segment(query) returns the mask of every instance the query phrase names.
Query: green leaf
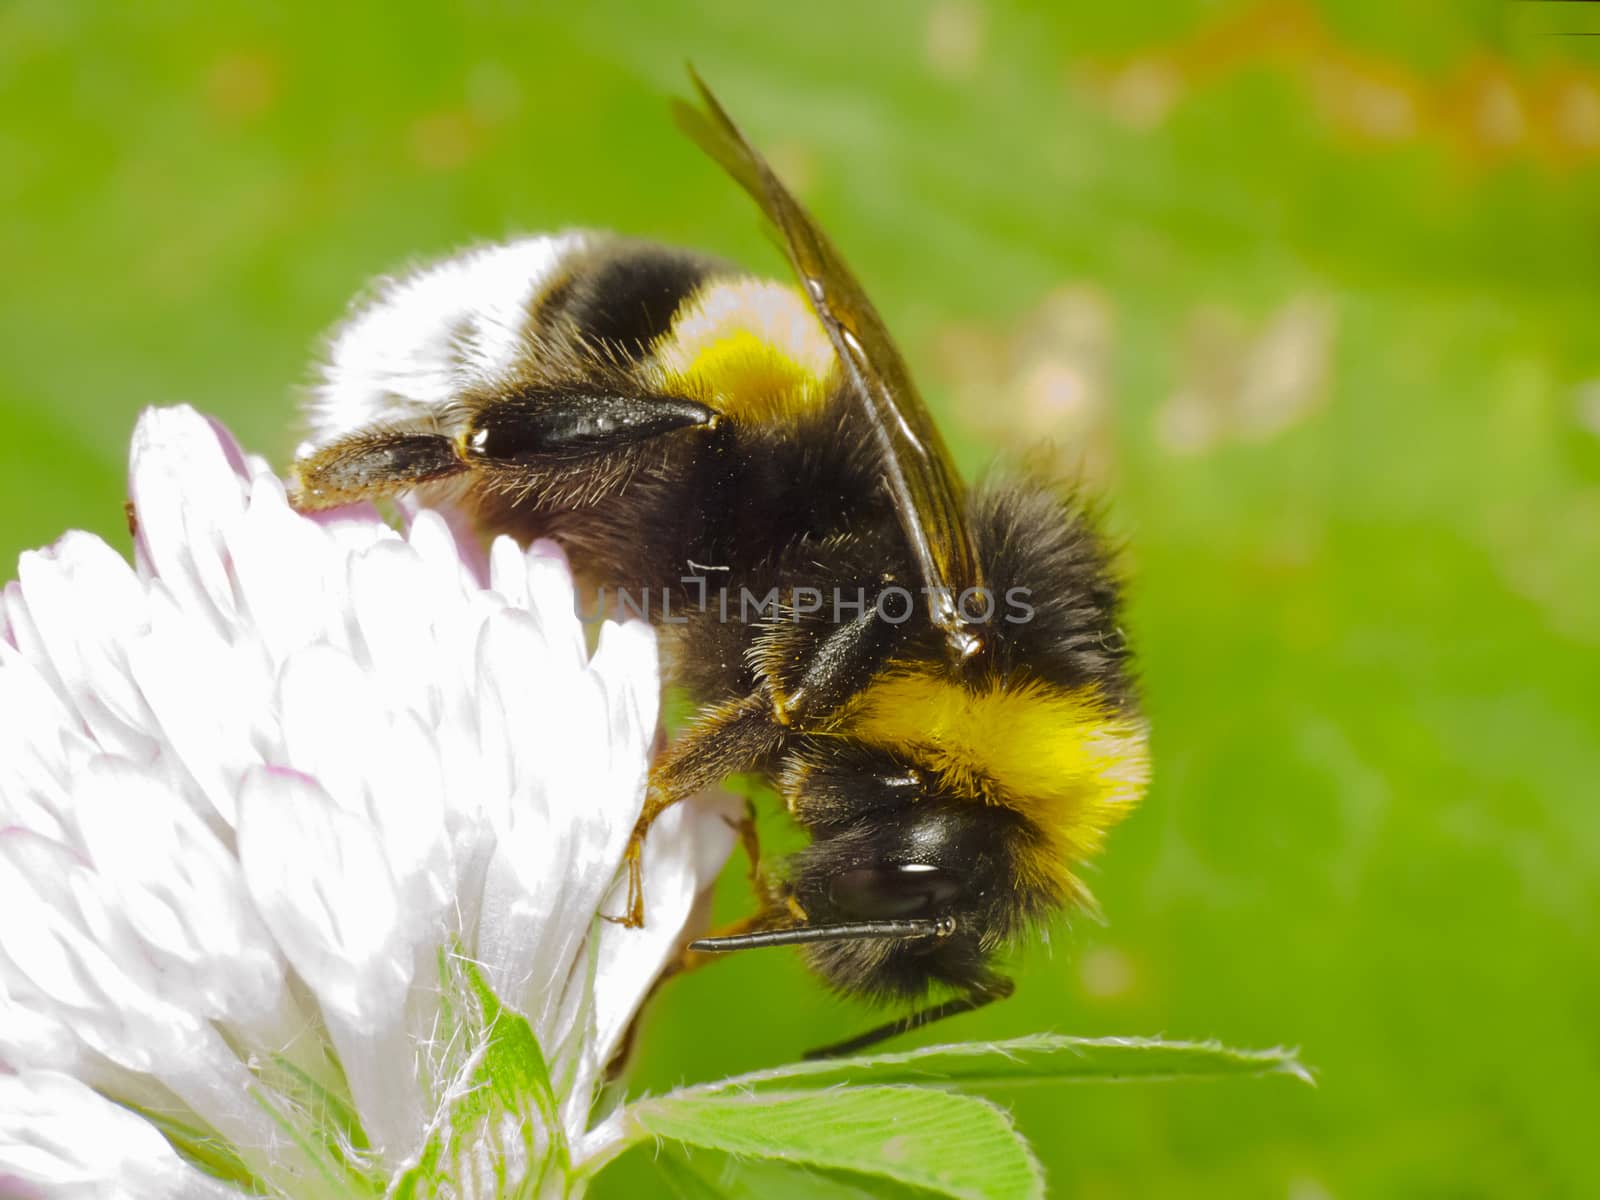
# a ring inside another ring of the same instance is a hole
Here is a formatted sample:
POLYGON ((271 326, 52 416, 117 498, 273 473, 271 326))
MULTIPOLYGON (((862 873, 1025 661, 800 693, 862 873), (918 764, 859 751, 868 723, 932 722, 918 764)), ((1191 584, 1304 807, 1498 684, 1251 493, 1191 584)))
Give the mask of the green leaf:
POLYGON ((699 1148, 691 1154, 677 1151, 660 1152, 652 1161, 652 1167, 676 1200, 935 1200, 941 1193, 894 1182, 883 1177, 770 1160, 739 1158, 699 1148))
POLYGON ((718 1094, 735 1091, 834 1087, 841 1084, 913 1084, 942 1088, 967 1088, 1055 1083, 1194 1080, 1285 1075, 1313 1084, 1312 1076, 1289 1049, 1238 1050, 1213 1042, 1187 1042, 1140 1038, 1086 1038, 1041 1034, 1002 1041, 937 1045, 911 1051, 796 1063, 726 1079, 694 1090, 718 1094))
POLYGON ((652 1164, 656 1175, 666 1186, 666 1190, 677 1200, 734 1200, 736 1194, 722 1185, 720 1181, 716 1182, 693 1161, 682 1153, 666 1152, 658 1155, 652 1164))
POLYGON ((985 1100, 932 1089, 905 1087, 856 1087, 825 1091, 731 1093, 697 1088, 635 1103, 627 1110, 630 1123, 641 1132, 698 1147, 884 1178, 943 1196, 981 1200, 1027 1200, 1044 1195, 1042 1174, 1031 1152, 1004 1112, 985 1100))
MULTIPOLYGON (((1006 1041, 941 1045, 904 1052, 789 1064, 638 1102, 627 1110, 629 1126, 621 1145, 652 1134, 700 1147, 809 1167, 799 1186, 842 1196, 881 1192, 891 1178, 901 1187, 954 1195, 980 1181, 980 1195, 1031 1195, 1025 1183, 1038 1177, 1030 1152, 998 1109, 974 1098, 950 1096, 950 1090, 1055 1083, 1198 1080, 1285 1075, 1310 1084, 1313 1078, 1291 1050, 1236 1050, 1216 1043, 1036 1035, 1006 1041), (999 1175, 1013 1191, 996 1191, 991 1180, 976 1181, 959 1170, 948 1178, 938 1174, 946 1157, 984 1172, 1006 1155, 985 1159, 998 1145, 1013 1156, 999 1175), (873 1139, 916 1137, 919 1163, 903 1170, 900 1159, 886 1164, 873 1139), (927 1098, 940 1096, 979 1108, 946 1108, 927 1098), (946 1122, 952 1112, 970 1113, 972 1121, 946 1122), (888 1133, 878 1126, 886 1116, 898 1126, 888 1133), (864 1175, 878 1180, 870 1186, 859 1183, 864 1175), (921 1146, 935 1143, 925 1159, 921 1146)), ((784 1173, 750 1184, 765 1168, 740 1163, 716 1176, 681 1162, 668 1169, 683 1196, 782 1196, 784 1173)))

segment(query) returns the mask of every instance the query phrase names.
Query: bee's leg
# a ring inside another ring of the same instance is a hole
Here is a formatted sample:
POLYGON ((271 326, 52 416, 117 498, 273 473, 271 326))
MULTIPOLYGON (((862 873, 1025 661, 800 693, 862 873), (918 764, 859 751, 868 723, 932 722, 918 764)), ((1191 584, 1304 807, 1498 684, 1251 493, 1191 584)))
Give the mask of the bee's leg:
POLYGON ((472 414, 461 436, 462 453, 474 473, 475 488, 516 505, 526 502, 554 507, 585 507, 621 490, 658 446, 691 437, 726 437, 732 428, 721 425, 721 414, 705 405, 678 397, 526 390, 491 402, 472 414))
POLYGON ((301 510, 319 509, 387 496, 467 471, 468 463, 461 458, 453 440, 441 432, 433 419, 422 419, 412 422, 400 422, 354 432, 319 448, 295 463, 291 502, 301 510))
POLYGON ((521 392, 485 403, 455 429, 446 430, 434 416, 387 422, 353 432, 317 449, 296 463, 297 484, 291 499, 299 509, 316 509, 385 496, 470 471, 488 489, 518 496, 563 489, 592 497, 625 483, 644 445, 682 428, 716 429, 721 414, 695 401, 669 396, 612 395, 548 389, 521 392))
POLYGON ((1014 993, 1014 984, 1009 978, 993 976, 966 993, 886 1023, 853 1038, 806 1052, 803 1058, 810 1060, 847 1056, 904 1033, 919 1029, 929 1024, 979 1009, 991 1003, 1009 998, 1014 993))
POLYGON ((470 461, 491 469, 498 467, 521 468, 556 467, 629 453, 647 442, 685 428, 715 429, 721 421, 719 412, 696 401, 673 396, 619 395, 551 388, 522 391, 486 404, 472 415, 462 435, 463 454, 470 461))
POLYGON ((642 846, 649 827, 660 813, 688 796, 733 774, 753 770, 771 759, 781 747, 788 730, 804 728, 808 721, 835 709, 880 666, 894 643, 894 628, 877 616, 875 605, 860 616, 802 645, 795 645, 788 630, 801 631, 806 627, 784 623, 766 641, 756 663, 765 683, 748 697, 716 707, 689 729, 654 767, 644 807, 624 854, 629 880, 627 910, 620 922, 633 928, 643 925, 642 846), (784 665, 798 658, 805 665, 787 685, 782 681, 784 665))
POLYGON ((765 900, 765 892, 762 884, 760 839, 756 821, 756 811, 754 801, 746 796, 744 805, 745 815, 736 821, 728 817, 728 822, 738 835, 747 858, 747 876, 758 900, 765 900))
POLYGON ((642 884, 642 853, 644 839, 654 821, 671 806, 733 774, 754 770, 771 759, 781 745, 786 732, 775 716, 773 702, 764 690, 716 707, 697 720, 657 762, 651 772, 645 803, 627 844, 624 859, 628 877, 627 912, 616 921, 628 927, 643 927, 644 907, 642 884))

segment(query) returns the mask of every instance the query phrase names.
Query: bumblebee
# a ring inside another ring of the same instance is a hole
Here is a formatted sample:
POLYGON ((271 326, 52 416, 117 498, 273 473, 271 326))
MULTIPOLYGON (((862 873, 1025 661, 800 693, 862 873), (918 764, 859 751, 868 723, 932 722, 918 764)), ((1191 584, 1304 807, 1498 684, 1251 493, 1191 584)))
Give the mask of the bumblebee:
POLYGON ((883 322, 830 242, 696 77, 703 107, 677 106, 681 126, 752 196, 776 230, 799 286, 757 278, 703 254, 581 231, 480 248, 381 285, 336 332, 308 413, 313 435, 296 459, 296 503, 310 509, 408 492, 467 511, 483 531, 557 540, 586 586, 651 599, 667 678, 697 704, 697 715, 657 759, 628 852, 627 925, 643 923, 641 846, 655 817, 689 795, 739 774, 765 777, 810 842, 764 875, 758 912, 728 932, 692 943, 691 953, 799 944, 812 970, 836 991, 911 1008, 909 1014, 819 1053, 845 1052, 1011 994, 994 961, 1003 948, 1059 908, 1091 902, 1076 871, 1144 791, 1148 764, 1109 553, 1084 503, 1051 481, 1022 474, 965 487, 883 322))

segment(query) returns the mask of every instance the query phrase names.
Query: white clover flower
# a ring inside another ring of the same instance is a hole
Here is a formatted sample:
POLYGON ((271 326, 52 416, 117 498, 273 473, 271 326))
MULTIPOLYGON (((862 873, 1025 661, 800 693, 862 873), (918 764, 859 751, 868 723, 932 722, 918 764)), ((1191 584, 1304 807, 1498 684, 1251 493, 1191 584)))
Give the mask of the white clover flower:
POLYGON ((675 955, 734 838, 723 814, 704 804, 678 806, 655 825, 646 850, 649 907, 642 931, 600 921, 623 904, 616 872, 642 797, 659 696, 653 633, 643 624, 607 624, 589 657, 566 563, 555 547, 496 541, 485 564, 437 513, 420 512, 402 535, 365 508, 308 518, 289 509, 280 481, 198 413, 180 408, 146 413, 134 437, 131 479, 137 566, 85 533, 23 556, 0 605, 0 1196, 527 1196, 581 1191, 587 1169, 617 1146, 616 1116, 594 1112, 607 1067, 651 986, 675 955))

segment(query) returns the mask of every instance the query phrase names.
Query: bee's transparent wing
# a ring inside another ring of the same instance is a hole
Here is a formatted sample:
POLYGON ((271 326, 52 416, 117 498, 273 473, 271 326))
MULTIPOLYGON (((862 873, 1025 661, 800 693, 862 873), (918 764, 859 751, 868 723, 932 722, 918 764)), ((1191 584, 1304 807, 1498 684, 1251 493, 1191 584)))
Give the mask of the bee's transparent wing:
POLYGON ((682 128, 754 198, 776 229, 807 297, 832 341, 841 364, 859 394, 882 451, 886 481, 929 598, 931 616, 957 658, 967 658, 981 647, 981 640, 960 614, 957 601, 964 590, 983 586, 981 572, 965 514, 962 485, 948 451, 912 381, 905 363, 877 312, 833 245, 745 138, 699 76, 690 71, 705 108, 678 102, 675 112, 682 128))

